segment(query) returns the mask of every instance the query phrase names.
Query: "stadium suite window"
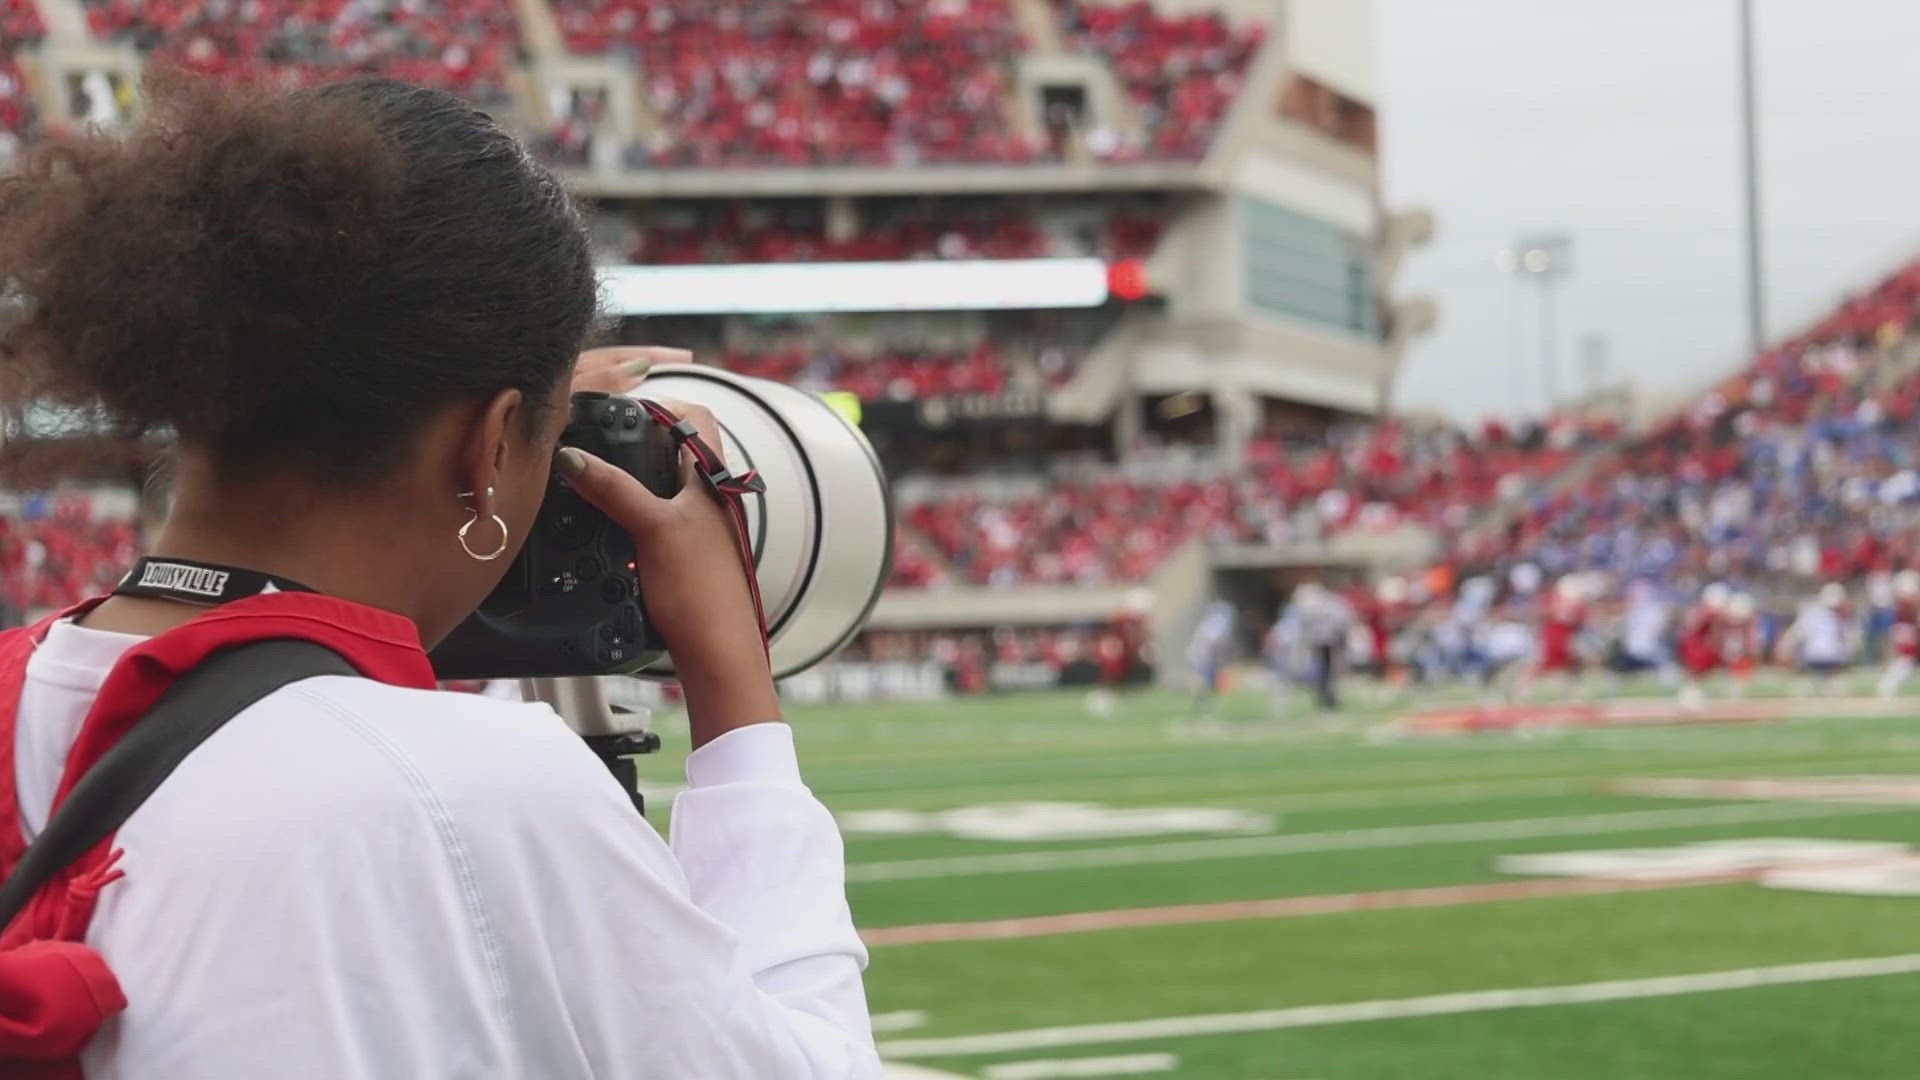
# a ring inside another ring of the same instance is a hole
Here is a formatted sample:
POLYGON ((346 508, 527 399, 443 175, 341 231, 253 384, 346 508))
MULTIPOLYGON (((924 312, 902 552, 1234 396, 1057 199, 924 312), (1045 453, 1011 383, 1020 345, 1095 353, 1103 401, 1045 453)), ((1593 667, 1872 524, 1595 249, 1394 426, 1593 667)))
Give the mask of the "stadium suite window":
POLYGON ((1372 268, 1364 241, 1340 228, 1257 197, 1244 196, 1238 201, 1244 239, 1245 301, 1256 309, 1372 338, 1378 331, 1372 268))

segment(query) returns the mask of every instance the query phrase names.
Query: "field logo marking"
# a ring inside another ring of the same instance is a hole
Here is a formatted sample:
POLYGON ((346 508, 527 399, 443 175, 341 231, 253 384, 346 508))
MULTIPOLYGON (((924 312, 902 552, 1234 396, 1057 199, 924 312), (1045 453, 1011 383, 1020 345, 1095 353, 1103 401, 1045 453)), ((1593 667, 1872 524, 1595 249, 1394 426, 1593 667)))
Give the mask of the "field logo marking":
POLYGON ((931 812, 881 809, 844 812, 837 817, 843 831, 850 834, 879 835, 945 835, 963 839, 1008 842, 1033 842, 1144 837, 1175 834, 1224 834, 1271 833, 1278 818, 1270 812, 1233 808, 1140 807, 1116 808, 1088 802, 1016 802, 973 806, 931 812))
POLYGON ((1008 1063, 989 1066, 982 1071, 983 1080, 1071 1080, 1075 1078, 1100 1078, 1116 1076, 1131 1076, 1170 1071, 1178 1066, 1179 1058, 1170 1052, 1106 1057, 1040 1060, 1008 1063))
POLYGON ((1746 838, 1699 842, 1672 846, 1510 855, 1495 859, 1495 870, 1508 874, 1650 882, 1708 874, 1749 872, 1763 883, 1769 873, 1783 870, 1859 868, 1907 858, 1912 851, 1906 844, 1895 842, 1781 838, 1746 838))
POLYGON ((1920 953, 1893 956, 1805 963, 1670 976, 1533 988, 1495 989, 1417 997, 1307 1006, 1249 1012, 1164 1018, 941 1038, 890 1041, 879 1044, 880 1053, 887 1058, 938 1058, 1027 1052, 1057 1048, 1246 1033, 1518 1009, 1615 1002, 1887 976, 1920 974, 1920 953))
POLYGON ((1017 852, 859 863, 847 867, 848 883, 948 878, 963 876, 1113 867, 1248 857, 1255 857, 1562 836, 1595 835, 1628 831, 1810 819, 1887 812, 1886 807, 1763 803, 1504 820, 1389 827, 1301 834, 1239 837, 1029 852, 1017 852))
POLYGON ((1606 786, 1617 794, 1659 798, 1810 801, 1859 803, 1883 805, 1920 805, 1920 777, 1893 775, 1725 779, 1656 778, 1620 780, 1606 786))
POLYGON ((1762 876, 1758 883, 1765 887, 1787 890, 1874 897, 1920 897, 1920 858, 1885 860, 1871 865, 1811 867, 1774 870, 1762 876))

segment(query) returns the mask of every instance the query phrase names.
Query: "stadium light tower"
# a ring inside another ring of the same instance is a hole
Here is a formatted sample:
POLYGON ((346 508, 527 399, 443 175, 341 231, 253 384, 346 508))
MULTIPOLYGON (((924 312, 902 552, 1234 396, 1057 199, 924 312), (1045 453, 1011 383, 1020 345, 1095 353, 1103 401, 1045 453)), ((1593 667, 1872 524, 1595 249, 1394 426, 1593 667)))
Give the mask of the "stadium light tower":
POLYGON ((1755 54, 1752 0, 1737 0, 1739 42, 1741 109, 1743 132, 1743 149, 1749 356, 1758 356, 1766 341, 1766 323, 1764 277, 1764 254, 1759 179, 1755 54))
POLYGON ((1540 352, 1539 357, 1545 403, 1549 413, 1560 404, 1558 341, 1556 313, 1556 286, 1570 274, 1572 266, 1572 238, 1566 234, 1554 233, 1523 237, 1512 247, 1500 250, 1496 264, 1504 272, 1522 277, 1535 285, 1539 301, 1540 352))

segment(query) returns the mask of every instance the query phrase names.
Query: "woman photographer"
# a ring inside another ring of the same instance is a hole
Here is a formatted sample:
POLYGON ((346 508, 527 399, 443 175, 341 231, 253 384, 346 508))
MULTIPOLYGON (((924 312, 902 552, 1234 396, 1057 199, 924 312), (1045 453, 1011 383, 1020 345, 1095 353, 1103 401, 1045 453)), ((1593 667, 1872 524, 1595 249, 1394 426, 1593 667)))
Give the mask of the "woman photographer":
MULTIPOLYGON (((134 129, 33 151, 0 184, 0 281, 22 308, 0 349, 0 401, 65 401, 97 409, 125 435, 173 434, 173 508, 153 555, 263 574, 275 587, 213 606, 118 594, 0 642, 0 870, 44 827, 78 757, 221 633, 250 619, 347 640, 363 678, 315 677, 276 691, 217 731, 119 830, 111 857, 49 902, 65 914, 37 920, 44 936, 73 936, 73 913, 128 1002, 80 1054, 87 1078, 677 1078, 876 1077, 861 976, 866 956, 845 904, 843 852, 832 818, 801 783, 732 530, 717 501, 699 483, 661 501, 617 469, 569 449, 557 461, 574 486, 634 535, 649 613, 666 635, 686 697, 694 746, 668 849, 599 762, 547 707, 432 691, 424 654, 486 597, 525 538, 542 498, 571 389, 630 390, 648 361, 646 349, 579 354, 595 320, 596 285, 583 218, 555 178, 488 118, 452 96, 384 80, 366 80, 287 94, 232 93, 186 83, 158 89, 134 129)), ((40 1075, 75 1075, 73 1063, 39 1062, 40 1075)), ((715 446, 711 416, 683 410, 715 446)))

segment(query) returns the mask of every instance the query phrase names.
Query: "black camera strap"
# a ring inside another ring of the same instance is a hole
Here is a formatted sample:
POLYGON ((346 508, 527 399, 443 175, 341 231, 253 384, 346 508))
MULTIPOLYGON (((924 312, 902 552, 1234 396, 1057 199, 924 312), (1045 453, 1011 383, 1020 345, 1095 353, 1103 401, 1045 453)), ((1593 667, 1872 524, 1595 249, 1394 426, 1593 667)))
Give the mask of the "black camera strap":
POLYGON ((281 687, 313 676, 358 674, 346 660, 324 646, 302 640, 267 639, 217 652, 179 678, 144 717, 85 773, 55 811, 0 887, 0 928, 9 924, 41 887, 115 831, 135 812, 193 751, 239 713, 281 687))
POLYGON ((113 591, 114 595, 166 599, 202 606, 215 606, 252 596, 276 592, 317 592, 313 588, 291 580, 254 570, 182 559, 148 557, 139 560, 113 591))

